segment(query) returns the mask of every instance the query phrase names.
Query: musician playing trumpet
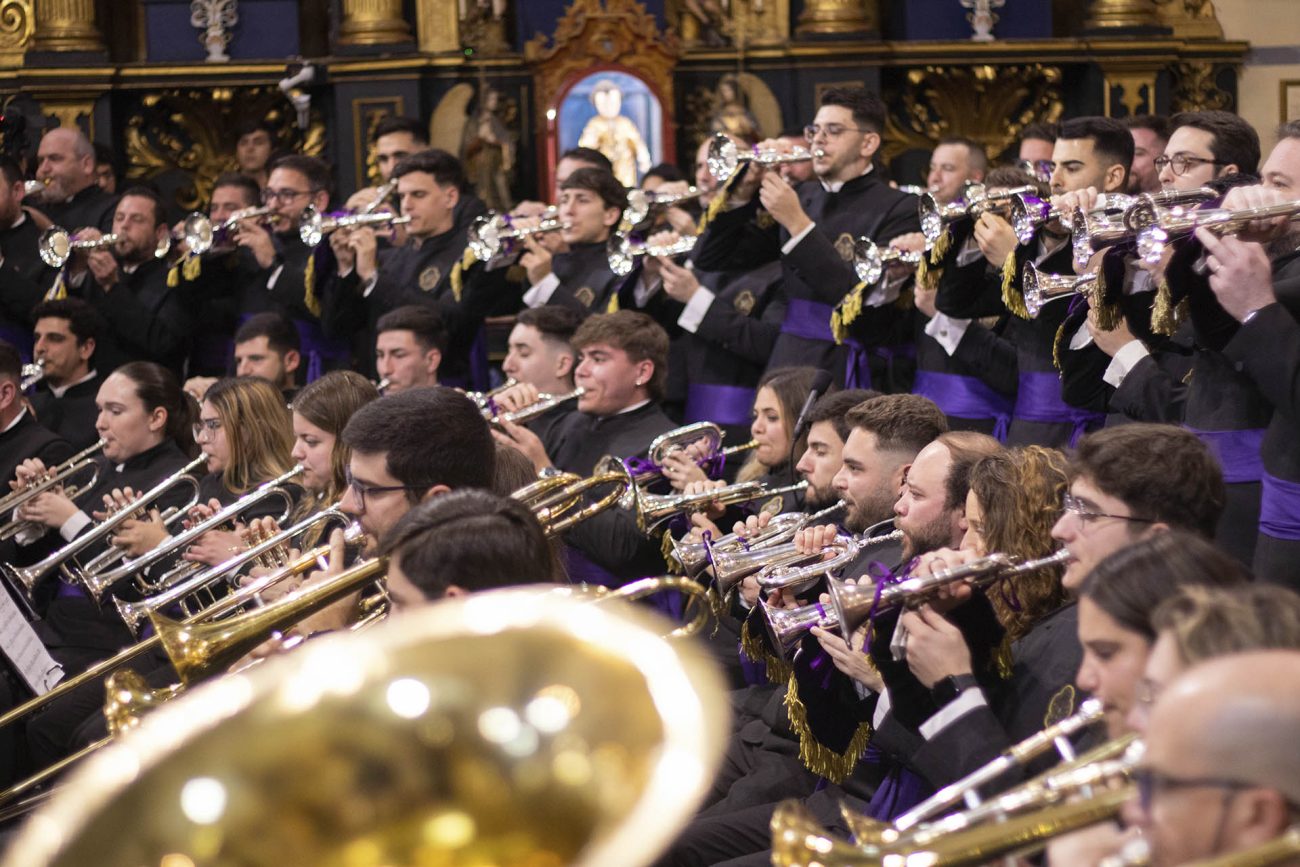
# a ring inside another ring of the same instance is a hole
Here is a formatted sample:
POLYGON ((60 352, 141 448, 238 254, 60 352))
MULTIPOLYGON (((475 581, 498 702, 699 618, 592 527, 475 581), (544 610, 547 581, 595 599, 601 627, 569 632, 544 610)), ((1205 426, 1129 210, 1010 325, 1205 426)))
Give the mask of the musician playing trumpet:
POLYGON ((32 322, 30 311, 40 299, 44 290, 53 281, 54 271, 38 256, 38 242, 42 232, 48 227, 48 220, 40 218, 44 225, 37 225, 38 213, 23 207, 24 184, 22 172, 17 162, 8 156, 0 156, 0 284, 6 288, 0 296, 0 338, 14 343, 26 356, 31 347, 29 327, 32 322))

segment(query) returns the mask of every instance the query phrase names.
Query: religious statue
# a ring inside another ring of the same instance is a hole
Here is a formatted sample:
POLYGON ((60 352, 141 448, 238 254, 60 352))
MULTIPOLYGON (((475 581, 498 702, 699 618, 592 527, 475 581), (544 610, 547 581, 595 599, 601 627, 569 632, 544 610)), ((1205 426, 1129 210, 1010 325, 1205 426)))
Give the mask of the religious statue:
POLYGON ((511 199, 508 180, 515 168, 515 143, 505 122, 499 114, 500 94, 494 88, 484 87, 480 92, 477 108, 466 124, 462 143, 461 156, 468 176, 489 208, 501 212, 509 211, 513 206, 511 199))
POLYGON ((506 0, 459 0, 459 10, 461 39, 464 46, 482 55, 497 55, 507 52, 510 48, 506 34, 506 0))
POLYGON ((713 47, 726 47, 730 41, 726 33, 727 27, 727 11, 723 0, 678 0, 677 4, 670 4, 676 6, 676 25, 683 40, 689 44, 713 47))
POLYGON ((613 165, 616 178, 627 187, 636 187, 638 174, 648 171, 652 165, 650 153, 635 123, 621 113, 623 95, 619 86, 609 79, 603 79, 595 85, 591 97, 598 114, 586 123, 578 142, 579 146, 595 148, 609 158, 613 165))
POLYGON ((756 119, 746 106, 744 92, 738 77, 733 74, 726 74, 720 79, 717 86, 715 108, 710 120, 709 131, 713 133, 721 132, 745 141, 756 141, 759 137, 759 126, 756 119))

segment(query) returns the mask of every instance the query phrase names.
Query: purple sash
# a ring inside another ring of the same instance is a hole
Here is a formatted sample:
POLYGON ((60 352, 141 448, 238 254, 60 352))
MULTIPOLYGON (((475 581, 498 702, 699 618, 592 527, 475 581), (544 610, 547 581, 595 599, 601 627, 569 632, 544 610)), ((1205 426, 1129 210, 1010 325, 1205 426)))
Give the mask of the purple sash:
POLYGON ((1068 405, 1062 400, 1060 380, 1058 374, 1047 372, 1022 372, 1018 379, 1018 391, 1012 415, 1014 419, 1031 422, 1061 424, 1068 423, 1074 426, 1069 442, 1070 447, 1075 446, 1079 438, 1092 427, 1099 426, 1104 422, 1104 415, 1085 411, 1068 405))
POLYGON ((866 812, 868 816, 883 822, 888 822, 920 803, 928 795, 930 790, 921 777, 898 764, 892 767, 873 795, 866 812))
POLYGON ((781 332, 807 339, 830 343, 835 343, 830 325, 834 310, 831 306, 803 299, 790 299, 781 328, 781 332))
POLYGON ((70 584, 65 581, 60 579, 57 583, 56 598, 72 598, 89 599, 88 595, 84 589, 79 585, 70 584))
POLYGON ((1265 429, 1249 429, 1214 431, 1206 431, 1188 427, 1214 454, 1218 460, 1226 483, 1260 482, 1264 472, 1260 451, 1265 429))
MULTIPOLYGON (((565 546, 563 550, 564 565, 572 583, 583 583, 615 588, 630 582, 613 575, 571 546, 565 546)), ((667 616, 680 622, 684 606, 680 594, 675 591, 656 592, 645 600, 667 616)))
POLYGON ((1300 541, 1300 483, 1280 479, 1266 472, 1262 472, 1262 498, 1261 503, 1260 532, 1264 535, 1283 540, 1300 541))
POLYGON ((976 377, 924 370, 917 370, 913 393, 929 398, 947 415, 962 418, 984 419, 992 418, 997 421, 993 434, 998 440, 1004 442, 1014 402, 1011 398, 1001 394, 976 377))
POLYGON ((689 383, 683 421, 687 424, 702 421, 711 421, 721 425, 748 425, 751 419, 753 403, 756 397, 756 389, 718 384, 689 383))

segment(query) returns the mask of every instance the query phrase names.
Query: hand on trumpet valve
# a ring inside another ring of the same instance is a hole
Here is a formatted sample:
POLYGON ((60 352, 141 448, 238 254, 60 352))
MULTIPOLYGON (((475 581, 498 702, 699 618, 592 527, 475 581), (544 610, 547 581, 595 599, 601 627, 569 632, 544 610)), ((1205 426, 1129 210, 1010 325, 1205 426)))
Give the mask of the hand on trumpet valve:
POLYGON ((329 242, 337 260, 339 274, 344 275, 355 269, 358 277, 362 282, 367 281, 377 273, 377 236, 374 228, 368 226, 341 227, 329 234, 329 242))
POLYGON ((946 677, 972 673, 971 655, 962 632, 929 604, 903 613, 898 622, 899 627, 907 632, 906 661, 914 676, 927 688, 932 688, 946 677))
POLYGON ((1108 857, 1121 855, 1127 847, 1141 839, 1141 829, 1136 826, 1125 828, 1114 822, 1103 822, 1095 825, 1053 838, 1046 847, 1048 864, 1103 864, 1108 857))
POLYGON ((688 485, 695 482, 710 482, 707 475, 697 462, 698 458, 694 452, 694 446, 686 448, 673 451, 664 459, 662 472, 674 490, 685 491, 688 485))
POLYGON ((687 304, 701 288, 699 281, 692 270, 665 258, 657 257, 647 257, 646 263, 647 267, 652 261, 656 264, 665 294, 677 301, 687 304))
POLYGON ((1011 223, 1001 215, 985 211, 974 224, 974 237, 985 259, 995 268, 1001 268, 1019 245, 1019 240, 1011 223))
POLYGON ((201 535, 189 545, 182 556, 184 560, 214 566, 221 564, 233 555, 243 551, 248 547, 243 536, 244 527, 237 525, 234 530, 211 530, 201 535))
POLYGON ((1068 216, 1079 210, 1091 212, 1097 209, 1100 195, 1099 191, 1094 187, 1089 186, 1083 189, 1055 195, 1050 198, 1051 205, 1057 212, 1068 216))
MULTIPOLYGON (((66 496, 63 486, 59 485, 48 489, 22 504, 17 510, 17 516, 19 520, 57 529, 78 511, 77 506, 66 496)), ((39 483, 48 477, 49 470, 40 459, 31 458, 23 461, 16 469, 16 480, 9 485, 15 490, 39 483)))
MULTIPOLYGON (((938 574, 955 569, 982 558, 981 555, 970 549, 941 548, 921 555, 909 573, 912 576, 921 577, 938 574)), ((941 613, 945 613, 970 598, 974 591, 967 581, 958 580, 941 585, 927 601, 930 606, 941 613)))
MULTIPOLYGON (((523 238, 523 243, 526 250, 519 263, 525 268, 530 283, 535 285, 552 272, 553 250, 548 248, 541 238, 536 233, 523 238)), ((560 233, 547 233, 559 237, 560 233)))
MULTIPOLYGON (((135 516, 125 520, 119 525, 109 540, 114 547, 124 550, 131 557, 143 555, 163 542, 169 534, 158 508, 151 508, 146 514, 137 509, 135 516)), ((94 514, 95 519, 101 521, 118 512, 133 509, 138 494, 130 487, 123 489, 115 489, 110 493, 103 496, 105 510, 94 514)))
MULTIPOLYGON (((682 490, 682 494, 691 495, 701 494, 726 487, 726 483, 720 480, 716 481, 707 479, 688 482, 682 490)), ((699 511, 712 520, 716 520, 725 514, 725 507, 714 502, 710 503, 699 511)))
MULTIPOLYGON (((251 519, 240 535, 246 548, 253 548, 265 542, 280 533, 280 527, 272 516, 251 519)), ((285 565, 291 560, 283 545, 278 545, 266 551, 257 558, 257 563, 269 569, 274 569, 285 565)))
POLYGON ((1242 321, 1253 312, 1274 303, 1276 297, 1274 293, 1271 262, 1264 246, 1229 235, 1220 237, 1203 227, 1196 230, 1196 236, 1205 247, 1210 286, 1221 306, 1238 321, 1242 321))
MULTIPOLYGON (((276 256, 276 250, 270 230, 259 221, 251 220, 240 220, 232 231, 232 238, 237 245, 248 249, 256 259, 260 267, 269 269, 276 256)), ((274 215, 270 215, 271 220, 277 219, 274 215)))
MULTIPOLYGON (((870 626, 868 621, 855 630, 847 641, 834 631, 815 625, 811 631, 836 668, 849 677, 875 692, 880 693, 884 688, 883 679, 864 647, 870 626)), ((820 601, 829 609, 830 601, 827 595, 823 594, 820 601)), ((847 583, 854 583, 851 578, 847 583)))
MULTIPOLYGON (((337 631, 347 628, 354 619, 360 594, 359 592, 323 610, 319 613, 303 620, 296 626, 296 631, 304 637, 320 632, 337 631)), ((346 568, 346 550, 344 530, 336 528, 331 533, 329 539, 330 552, 324 569, 312 571, 302 583, 302 586, 312 585, 341 574, 346 568)))
POLYGON ((1109 330, 1102 328, 1098 318, 1098 310, 1090 308, 1087 319, 1087 328, 1096 346, 1108 356, 1114 357, 1119 350, 1129 343, 1136 339, 1129 328, 1126 318, 1121 316, 1115 327, 1109 330))
POLYGON ((190 377, 184 384, 183 388, 186 393, 193 397, 197 402, 201 403, 207 391, 218 379, 214 377, 190 377))
POLYGON ((830 547, 839 534, 839 528, 832 524, 806 527, 797 531, 793 540, 798 551, 806 554, 810 554, 822 551, 824 560, 832 559, 835 555, 835 551, 830 547))
POLYGON ((497 426, 492 427, 491 432, 497 443, 514 448, 526 456, 533 464, 535 470, 539 473, 553 465, 540 438, 525 426, 514 423, 504 418, 500 418, 497 426))
MULTIPOLYGON (((905 252, 916 253, 924 253, 928 248, 929 244, 925 235, 919 231, 896 236, 887 243, 890 248, 905 252)), ((916 269, 916 265, 900 259, 893 259, 886 264, 886 271, 891 276, 900 277, 912 275, 916 269)))
POLYGON ((791 235, 797 235, 804 230, 811 221, 803 209, 796 191, 778 172, 768 172, 762 181, 759 195, 762 205, 778 223, 782 225, 791 235))
MULTIPOLYGON (((1293 200, 1293 196, 1263 185, 1233 187, 1226 194, 1220 207, 1226 210, 1241 210, 1265 207, 1287 203, 1293 200)), ((1263 243, 1277 239, 1285 235, 1292 220, 1286 215, 1252 221, 1243 229, 1234 233, 1239 240, 1263 243)))
POLYGON ((491 395, 490 399, 497 415, 516 412, 537 402, 540 397, 540 393, 534 385, 524 382, 517 382, 516 384, 491 395))

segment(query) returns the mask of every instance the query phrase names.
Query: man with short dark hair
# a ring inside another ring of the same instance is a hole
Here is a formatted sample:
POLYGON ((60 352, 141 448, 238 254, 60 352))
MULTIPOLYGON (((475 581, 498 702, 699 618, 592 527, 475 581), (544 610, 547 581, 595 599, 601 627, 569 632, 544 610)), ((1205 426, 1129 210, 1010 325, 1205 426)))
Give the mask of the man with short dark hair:
POLYGON ((807 446, 794 468, 810 484, 804 498, 805 511, 814 512, 832 505, 842 498, 834 483, 843 463, 843 448, 854 427, 848 417, 856 407, 881 395, 870 390, 850 389, 827 394, 817 400, 808 416, 807 446))
POLYGON ((1064 511, 1051 532, 1075 557, 1062 578, 1063 584, 1072 591, 1102 558, 1144 536, 1170 527, 1187 530, 1211 539, 1226 502, 1222 474, 1210 450, 1192 433, 1169 425, 1135 424, 1103 429, 1083 437, 1071 463, 1072 480, 1064 511))
POLYGON ((254 183, 260 189, 267 185, 269 174, 268 167, 274 154, 275 130, 266 120, 259 119, 242 123, 236 130, 237 136, 235 152, 236 164, 239 173, 254 183))
POLYGON ((437 385, 439 368, 447 346, 447 333, 437 309, 425 306, 407 305, 390 311, 379 318, 376 328, 375 356, 377 373, 384 385, 384 394, 395 394, 407 390, 437 385))
POLYGON ((561 154, 556 166, 554 175, 553 200, 558 204, 563 184, 574 171, 583 168, 589 168, 607 171, 613 175, 613 165, 609 158, 599 151, 588 147, 573 147, 561 154))
POLYGON ((619 279, 610 269, 607 242, 618 226, 627 203, 626 191, 611 173, 599 169, 579 168, 571 173, 559 188, 559 221, 566 226, 558 233, 568 247, 566 251, 554 254, 532 234, 525 239, 526 252, 519 262, 526 270, 530 286, 522 298, 530 308, 546 304, 559 304, 570 307, 584 314, 605 311, 611 295, 616 291, 619 279))
POLYGON ((300 336, 293 323, 280 313, 266 312, 249 317, 234 335, 235 376, 259 376, 271 382, 285 394, 287 400, 291 399, 295 390, 296 374, 300 364, 300 336))
MULTIPOLYGON (((379 248, 377 229, 366 227, 335 231, 329 239, 339 266, 323 290, 322 320, 328 334, 341 338, 354 336, 372 345, 377 322, 385 313, 405 305, 424 305, 438 309, 450 339, 443 368, 443 380, 461 386, 469 383, 471 346, 487 311, 495 301, 489 287, 478 287, 459 265, 466 243, 466 220, 456 221, 466 180, 460 161, 446 151, 423 150, 400 161, 393 170, 403 215, 409 217, 403 244, 379 248)), ((470 198, 465 219, 482 211, 481 201, 470 198)))
MULTIPOLYGON (((160 197, 152 188, 136 186, 124 191, 115 210, 112 231, 118 240, 108 248, 76 251, 69 261, 65 290, 56 284, 51 297, 63 297, 65 291, 86 299, 108 324, 99 347, 102 367, 110 369, 128 361, 141 360, 157 362, 181 374, 195 321, 181 294, 168 285, 166 264, 156 253, 166 241, 170 229, 162 219, 163 205, 160 197)), ((93 241, 102 236, 98 229, 89 227, 80 230, 78 236, 93 241)))
POLYGON ((25 357, 29 357, 31 347, 30 310, 40 299, 44 290, 52 282, 54 272, 39 256, 39 242, 42 232, 33 216, 23 207, 24 181, 20 167, 11 157, 0 155, 0 286, 4 287, 0 295, 0 338, 18 347, 25 357))
MULTIPOLYGON (((397 165, 409 157, 429 149, 428 131, 415 117, 390 116, 382 119, 374 126, 370 136, 370 145, 381 184, 392 180, 397 165)), ((368 186, 358 190, 349 197, 345 208, 354 213, 370 206, 379 192, 378 187, 368 186)), ((394 197, 390 195, 387 199, 391 201, 394 197)))
POLYGON ((495 463, 495 448, 485 420, 471 400, 451 388, 416 388, 367 404, 353 414, 340 437, 351 450, 348 472, 349 483, 339 507, 357 519, 375 544, 416 504, 447 491, 465 488, 491 489, 495 463))
POLYGON ((1037 175, 1040 166, 1046 169, 1043 176, 1050 175, 1054 145, 1060 129, 1059 124, 1043 122, 1029 124, 1022 130, 1016 154, 1018 162, 1025 163, 1037 175))
POLYGON ((41 303, 32 312, 35 322, 34 358, 44 359, 44 377, 31 394, 31 405, 40 423, 79 449, 87 448, 98 440, 96 395, 102 380, 94 364, 97 343, 105 323, 98 313, 81 299, 69 298, 41 303))
POLYGON ((84 227, 93 227, 108 232, 112 226, 117 198, 98 185, 95 168, 95 148, 84 133, 74 127, 58 127, 45 133, 39 145, 35 178, 47 184, 39 198, 39 207, 55 224, 71 231, 84 227))
POLYGON ((1169 119, 1171 133, 1163 153, 1155 162, 1161 183, 1166 187, 1176 189, 1193 189, 1224 176, 1243 173, 1253 174, 1261 156, 1259 136, 1252 126, 1238 115, 1223 111, 1206 110, 1176 114, 1169 119))
POLYGON ((1162 189, 1161 172, 1155 161, 1164 154, 1171 130, 1169 120, 1162 115, 1134 115, 1123 119, 1134 140, 1135 150, 1127 192, 1137 194, 1158 192, 1162 189))
MULTIPOLYGON (((854 240, 864 236, 882 245, 900 234, 920 231, 915 198, 884 184, 872 169, 885 127, 885 107, 878 97, 861 88, 827 88, 813 123, 805 130, 817 179, 792 187, 776 170, 743 164, 740 179, 730 182, 726 208, 711 220, 693 256, 697 266, 711 270, 752 269, 766 262, 781 260, 788 304, 782 328, 771 354, 768 368, 809 365, 833 371, 838 383, 865 388, 888 372, 883 356, 868 361, 863 347, 889 347, 900 314, 893 304, 901 288, 901 281, 890 281, 877 287, 861 287, 853 266, 854 240), (831 330, 835 308, 851 296, 853 300, 837 317, 847 341, 841 345, 831 330)), ((759 146, 781 147, 777 141, 759 146)))
MULTIPOLYGON (((518 389, 509 389, 501 395, 505 402, 499 403, 500 411, 509 411, 521 408, 537 399, 538 394, 562 395, 573 391, 576 353, 570 342, 583 317, 574 310, 556 304, 521 310, 507 341, 508 352, 502 366, 503 373, 511 380, 528 387, 525 393, 517 394, 518 389)), ((576 411, 574 402, 564 402, 530 421, 527 426, 545 442, 550 439, 552 428, 576 411)))
POLYGON ((927 177, 927 189, 942 204, 960 199, 967 183, 983 181, 988 165, 987 153, 981 144, 969 138, 958 136, 949 136, 939 141, 931 155, 927 177))
MULTIPOLYGON (((65 460, 74 453, 73 447, 63 438, 40 425, 27 409, 20 390, 22 361, 16 349, 9 343, 0 340, 0 484, 4 492, 8 494, 9 485, 15 478, 15 471, 22 462, 30 458, 38 458, 47 467, 52 467, 65 460)), ((4 520, 10 520, 11 516, 5 516, 4 520)))

